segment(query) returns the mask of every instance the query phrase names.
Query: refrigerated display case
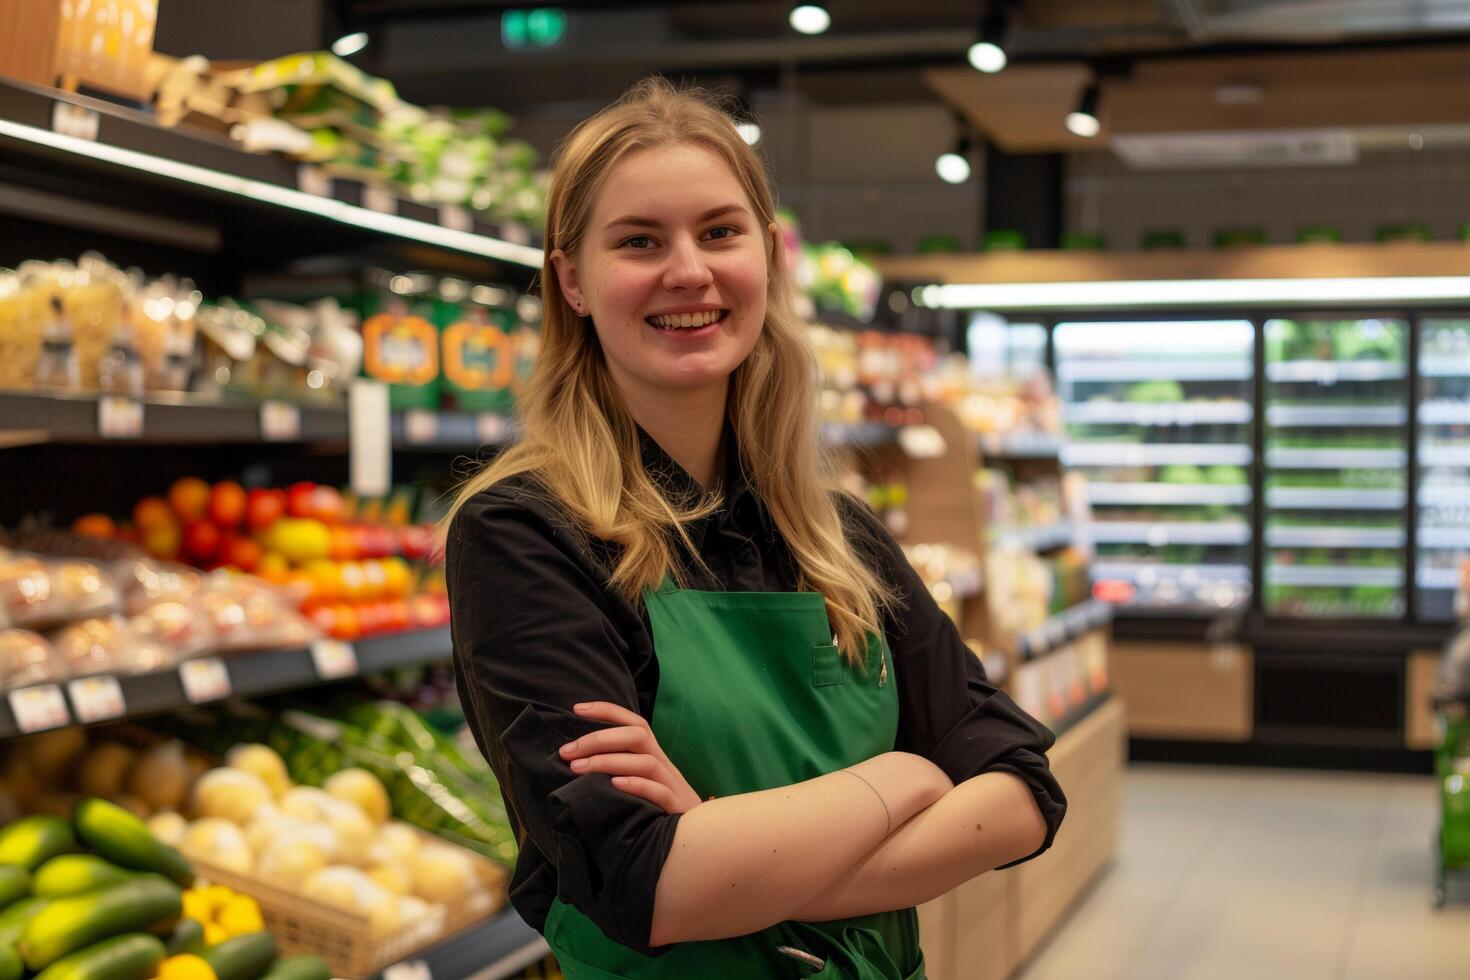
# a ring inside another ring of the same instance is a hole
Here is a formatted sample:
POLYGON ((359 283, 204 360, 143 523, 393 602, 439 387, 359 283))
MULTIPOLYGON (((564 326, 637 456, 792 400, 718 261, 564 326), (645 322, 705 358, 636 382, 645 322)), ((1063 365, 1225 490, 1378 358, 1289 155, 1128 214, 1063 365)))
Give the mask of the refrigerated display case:
POLYGON ((1254 365, 1254 325, 1248 320, 1192 320, 1139 322, 1064 322, 1056 325, 1053 338, 1058 383, 1068 435, 1062 462, 1085 473, 1093 516, 1090 532, 1097 556, 1092 571, 1094 595, 1136 613, 1211 613, 1245 608, 1251 596, 1251 484, 1254 365))
POLYGON ((1424 317, 1420 322, 1418 359, 1420 398, 1418 406, 1419 462, 1416 581, 1416 614, 1425 621, 1452 621, 1457 618, 1454 596, 1463 581, 1470 558, 1470 317, 1424 317))
POLYGON ((1356 319, 1272 318, 1265 322, 1265 432, 1263 606, 1269 616, 1315 618, 1398 618, 1405 612, 1408 323, 1402 319, 1369 317, 1356 319))

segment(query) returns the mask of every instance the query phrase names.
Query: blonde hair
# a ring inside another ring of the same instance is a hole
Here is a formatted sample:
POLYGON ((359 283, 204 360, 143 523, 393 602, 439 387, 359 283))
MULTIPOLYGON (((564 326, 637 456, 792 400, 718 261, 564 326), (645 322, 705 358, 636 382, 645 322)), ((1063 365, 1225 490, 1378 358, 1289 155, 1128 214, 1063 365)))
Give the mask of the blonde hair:
MULTIPOLYGON (((562 293, 550 255, 557 248, 572 256, 580 244, 597 194, 610 171, 630 151, 691 142, 713 151, 739 179, 755 211, 762 235, 775 218, 774 200, 764 167, 711 95, 699 89, 678 90, 661 77, 641 80, 619 101, 579 124, 553 157, 541 284, 543 319, 540 351, 520 405, 523 436, 459 488, 441 527, 445 530, 465 501, 506 478, 526 473, 563 505, 584 533, 622 546, 609 584, 636 605, 646 588, 657 588, 667 573, 683 586, 681 563, 674 560, 674 537, 698 561, 685 525, 709 516, 720 504, 716 498, 670 503, 643 467, 637 426, 611 377, 591 322, 577 315, 562 293)), ((796 561, 799 590, 822 592, 838 646, 852 663, 865 662, 868 633, 879 631, 879 609, 894 601, 890 588, 851 550, 836 507, 837 469, 819 441, 816 405, 816 364, 792 305, 788 273, 778 244, 769 250, 766 323, 752 351, 732 374, 727 409, 747 475, 796 561)))

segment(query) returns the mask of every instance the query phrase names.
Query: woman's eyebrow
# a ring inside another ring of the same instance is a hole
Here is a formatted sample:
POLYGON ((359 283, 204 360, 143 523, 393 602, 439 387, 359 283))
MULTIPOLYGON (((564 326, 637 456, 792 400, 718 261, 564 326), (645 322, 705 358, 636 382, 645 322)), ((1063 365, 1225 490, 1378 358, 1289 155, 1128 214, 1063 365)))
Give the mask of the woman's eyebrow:
MULTIPOLYGON (((634 215, 625 215, 609 222, 605 227, 610 228, 625 226, 648 228, 656 228, 661 227, 661 222, 651 218, 634 215)), ((702 223, 724 215, 737 212, 748 213, 748 209, 737 203, 730 203, 715 207, 697 216, 696 223, 702 223)))

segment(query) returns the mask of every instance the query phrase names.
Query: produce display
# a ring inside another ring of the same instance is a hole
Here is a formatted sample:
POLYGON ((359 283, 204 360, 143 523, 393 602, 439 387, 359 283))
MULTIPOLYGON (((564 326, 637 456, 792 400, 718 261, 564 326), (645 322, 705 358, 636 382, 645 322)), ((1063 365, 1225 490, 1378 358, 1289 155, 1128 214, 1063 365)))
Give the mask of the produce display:
POLYGON ((1418 516, 1419 535, 1416 573, 1416 615, 1429 620, 1448 621, 1470 616, 1470 600, 1461 612, 1455 596, 1470 592, 1466 570, 1470 565, 1470 472, 1470 319, 1425 317, 1420 321, 1419 366, 1421 380, 1419 413, 1420 453, 1418 516))
POLYGON ((427 109, 402 101, 389 81, 373 77, 327 52, 306 52, 264 61, 246 68, 220 70, 199 56, 178 60, 158 58, 155 102, 158 120, 168 126, 183 122, 224 131, 250 152, 279 152, 318 166, 330 175, 381 185, 420 203, 460 205, 496 220, 513 220, 538 228, 544 220, 546 177, 531 146, 508 136, 510 117, 494 109, 427 109))
MULTIPOLYGON (((210 484, 194 476, 176 479, 163 496, 144 497, 131 509, 132 522, 119 524, 106 514, 88 514, 74 522, 73 532, 135 542, 156 560, 186 562, 202 569, 251 573, 283 591, 322 631, 341 640, 404 629, 443 626, 449 619, 442 575, 428 566, 433 538, 432 526, 409 521, 414 492, 403 488, 385 500, 359 500, 332 487, 303 481, 286 488, 253 488, 248 491, 232 480, 210 484)), ((144 582, 138 588, 175 599, 201 578, 173 573, 179 584, 144 582)), ((200 650, 223 647, 217 635, 205 631, 189 638, 200 650)), ((166 613, 179 612, 170 607, 153 615, 162 630, 169 628, 166 613)), ((133 578, 159 574, 146 564, 133 578)), ((217 575, 207 581, 228 584, 239 580, 217 575)), ((195 628, 181 621, 176 630, 195 628)))
POLYGON ((808 320, 820 320, 822 311, 831 311, 866 322, 873 320, 881 290, 881 277, 873 266, 857 257, 847 247, 835 242, 815 244, 805 241, 794 213, 782 208, 776 218, 781 229, 787 265, 791 272, 796 292, 798 314, 808 320))
POLYGON ((1087 481, 1085 495, 1092 509, 1091 539, 1097 551, 1093 571, 1094 595, 1118 606, 1146 611, 1242 609, 1250 600, 1250 482, 1254 327, 1244 320, 1130 323, 1074 322, 1058 324, 1054 336, 1058 379, 1069 440, 1063 460, 1087 481))
POLYGON ((1278 318, 1266 321, 1266 374, 1267 553, 1263 598, 1269 614, 1316 617, 1399 617, 1407 609, 1403 553, 1407 532, 1402 470, 1407 459, 1406 418, 1408 324, 1401 320, 1292 320, 1278 318))

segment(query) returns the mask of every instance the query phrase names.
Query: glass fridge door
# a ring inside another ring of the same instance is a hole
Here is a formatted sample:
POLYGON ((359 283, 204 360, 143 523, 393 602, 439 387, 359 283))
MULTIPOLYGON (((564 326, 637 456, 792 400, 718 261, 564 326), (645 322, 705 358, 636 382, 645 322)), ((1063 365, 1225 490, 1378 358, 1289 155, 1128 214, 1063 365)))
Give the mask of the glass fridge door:
POLYGON ((1450 621, 1457 618, 1453 601, 1470 557, 1470 317, 1448 318, 1422 318, 1418 358, 1420 375, 1418 525, 1416 584, 1416 611, 1421 620, 1450 621))
POLYGON ((1407 323, 1402 319, 1374 318, 1340 320, 1277 318, 1266 322, 1264 608, 1269 615, 1293 617, 1364 618, 1400 617, 1405 611, 1407 372, 1407 323))
POLYGON ((1097 555, 1092 570, 1094 596, 1139 614, 1207 613, 1244 608, 1250 598, 1252 421, 1254 328, 1248 320, 1183 320, 1142 322, 1069 322, 1056 325, 1054 336, 1058 386, 1069 436, 1062 462, 1086 475, 1093 516, 1091 532, 1097 555))

